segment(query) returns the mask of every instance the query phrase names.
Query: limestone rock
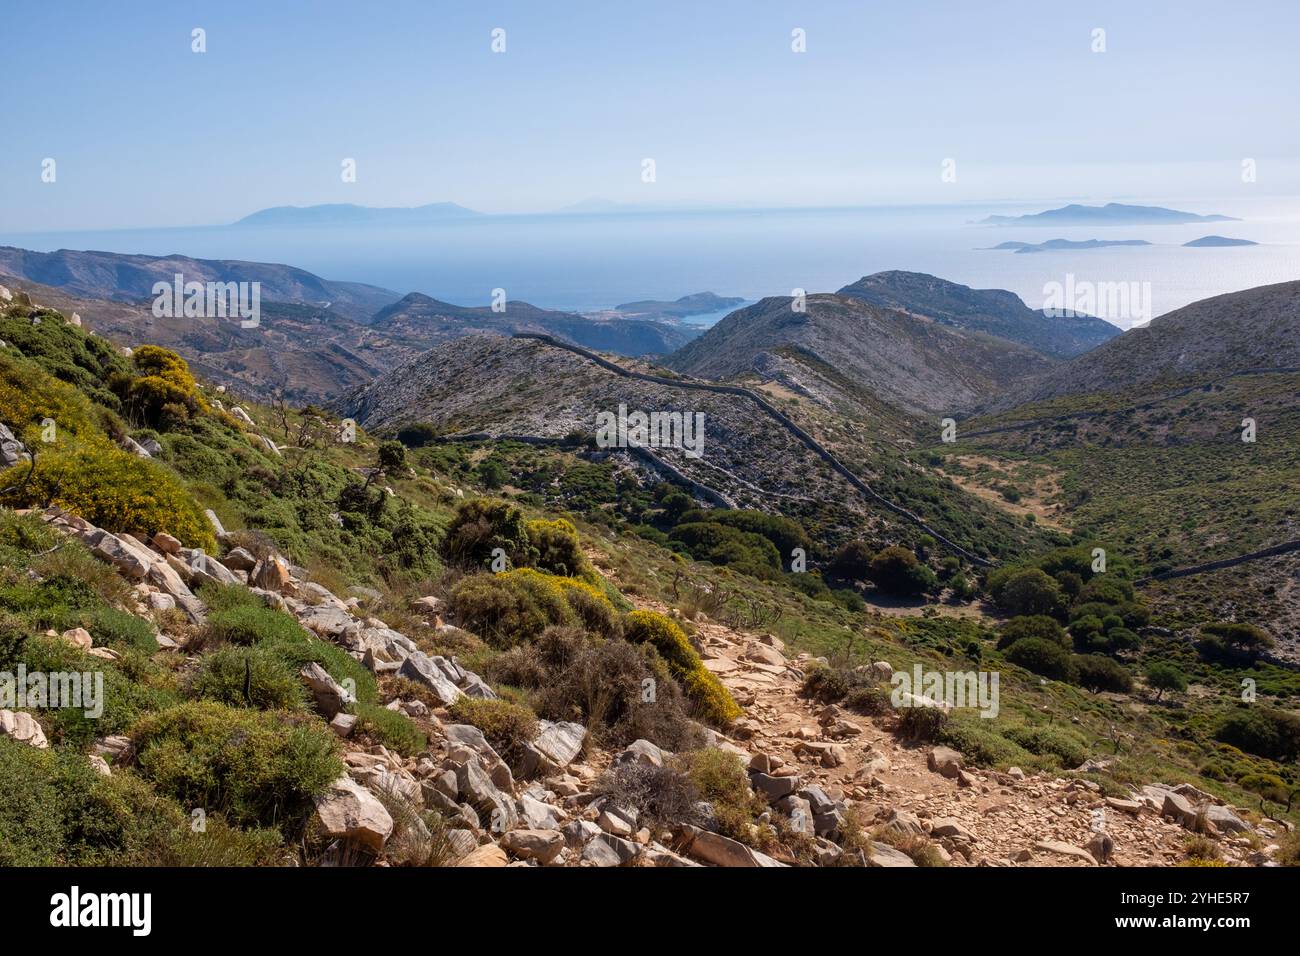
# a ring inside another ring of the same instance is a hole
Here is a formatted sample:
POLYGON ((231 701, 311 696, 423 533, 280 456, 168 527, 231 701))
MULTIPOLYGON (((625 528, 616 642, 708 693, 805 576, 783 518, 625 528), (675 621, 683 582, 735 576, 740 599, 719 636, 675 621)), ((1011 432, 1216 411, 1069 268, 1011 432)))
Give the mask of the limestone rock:
POLYGON ((177 554, 181 551, 182 544, 177 538, 165 532, 159 531, 152 536, 151 542, 156 549, 165 554, 177 554))
POLYGON ((393 820, 384 805, 368 790, 346 775, 334 781, 325 793, 315 798, 316 816, 327 837, 352 841, 376 853, 380 852, 393 830, 393 820))
POLYGON ((316 708, 327 720, 332 720, 345 708, 355 702, 355 696, 340 684, 318 663, 312 662, 305 666, 300 673, 301 679, 313 696, 316 708))
POLYGON ((1043 852, 1047 852, 1080 860, 1094 866, 1097 862, 1088 851, 1064 842, 1055 840, 1041 840, 1035 843, 1035 849, 1043 852))
POLYGON ((478 847, 470 852, 455 864, 458 867, 505 867, 509 862, 505 852, 498 845, 488 843, 478 847))
POLYGON ((500 845, 508 852, 522 859, 535 859, 543 863, 547 863, 554 859, 565 847, 565 839, 563 833, 553 829, 518 829, 509 831, 502 837, 500 845))
POLYGON ((27 744, 38 749, 48 749, 49 745, 45 735, 38 721, 27 712, 0 709, 0 734, 16 741, 27 744))
POLYGON ((927 765, 930 770, 938 773, 946 778, 956 779, 962 768, 961 754, 950 748, 942 746, 936 746, 930 752, 927 759, 927 765))
POLYGON ((60 635, 61 639, 66 642, 81 650, 86 651, 90 650, 93 645, 93 641, 92 637, 88 631, 81 627, 77 627, 65 631, 60 635))
POLYGON ((684 831, 689 842, 686 851, 689 855, 717 866, 752 867, 784 867, 785 865, 764 854, 728 837, 709 831, 687 826, 684 831))
POLYGON ((916 866, 915 862, 908 856, 895 848, 884 843, 872 841, 863 854, 867 865, 873 867, 907 868, 916 866))

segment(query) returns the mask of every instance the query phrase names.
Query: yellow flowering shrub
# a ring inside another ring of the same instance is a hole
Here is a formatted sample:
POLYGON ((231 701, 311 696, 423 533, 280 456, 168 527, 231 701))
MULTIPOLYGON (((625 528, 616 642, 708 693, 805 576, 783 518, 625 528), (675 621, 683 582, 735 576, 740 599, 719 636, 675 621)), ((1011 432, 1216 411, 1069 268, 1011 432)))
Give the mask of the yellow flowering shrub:
POLYGON ((29 466, 22 462, 0 475, 0 489, 15 486, 2 503, 15 508, 56 504, 111 532, 126 532, 145 538, 160 530, 169 533, 187 545, 214 552, 216 544, 209 523, 195 500, 172 473, 155 462, 122 451, 103 438, 77 439, 64 438, 48 449, 38 450, 36 472, 26 481, 29 466))
POLYGON ((649 643, 655 647, 692 702, 697 715, 705 721, 723 726, 741 716, 741 709, 715 675, 704 667, 701 659, 684 632, 672 619, 653 611, 637 610, 628 613, 624 618, 623 630, 626 639, 636 644, 649 643))

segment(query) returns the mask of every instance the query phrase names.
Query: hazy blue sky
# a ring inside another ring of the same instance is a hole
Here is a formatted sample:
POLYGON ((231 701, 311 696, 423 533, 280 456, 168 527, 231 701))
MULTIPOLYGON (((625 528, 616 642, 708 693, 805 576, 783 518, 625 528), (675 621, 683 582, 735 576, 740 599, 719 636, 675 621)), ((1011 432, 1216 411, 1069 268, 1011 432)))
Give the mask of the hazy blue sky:
POLYGON ((780 2, 773 0, 446 2, 301 2, 127 3, 3 0, 0 17, 7 43, 3 85, 4 147, 0 151, 0 231, 224 223, 268 205, 331 202, 400 205, 449 200, 490 212, 547 210, 594 196, 620 201, 804 205, 1075 197, 1091 199, 1299 194, 1300 4, 1294 2, 1061 3, 1047 2, 780 2), (339 164, 346 156, 357 160, 357 183, 342 183, 339 164), (1257 160, 1258 182, 1241 183, 1241 160, 1257 160), (191 53, 192 28, 206 29, 207 53, 191 53), (491 30, 505 28, 507 53, 490 52, 491 30), (807 53, 791 52, 792 29, 806 29, 807 53), (956 160, 957 182, 940 182, 943 159, 956 160), (56 159, 57 182, 41 183, 41 163, 56 159), (641 161, 657 163, 657 183, 641 182, 641 161), (1092 53, 1094 27, 1106 30, 1106 53, 1092 53))

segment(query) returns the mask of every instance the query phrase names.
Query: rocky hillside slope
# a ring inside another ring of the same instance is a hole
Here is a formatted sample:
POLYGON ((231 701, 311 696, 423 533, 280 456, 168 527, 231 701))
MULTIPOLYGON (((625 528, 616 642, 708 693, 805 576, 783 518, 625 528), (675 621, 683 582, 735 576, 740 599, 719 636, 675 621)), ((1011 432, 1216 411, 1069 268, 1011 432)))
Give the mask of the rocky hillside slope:
POLYGON ((1054 358, 1068 358, 1090 350, 1120 334, 1120 329, 1103 320, 1089 316, 1057 317, 1032 310, 1014 293, 999 289, 978 290, 926 274, 901 271, 887 271, 866 276, 839 290, 838 294, 882 307, 927 317, 953 327, 987 334, 1024 345, 1054 358))
MULTIPOLYGON (((655 381, 615 375, 591 359, 529 339, 471 337, 431 351, 347 395, 333 407, 373 431, 393 433, 403 426, 425 423, 440 433, 563 439, 578 447, 593 443, 598 414, 626 410, 704 415, 703 445, 699 457, 672 446, 637 450, 637 466, 691 484, 701 497, 719 505, 807 515, 829 541, 888 527, 907 534, 924 533, 926 520, 937 526, 930 534, 986 556, 1029 535, 993 508, 949 486, 924 490, 928 504, 905 516, 860 488, 793 431, 780 408, 775 416, 746 396, 673 385, 662 370, 629 362, 624 367, 654 377, 655 381), (950 520, 957 511, 963 514, 960 527, 950 520)), ((853 475, 892 502, 905 495, 887 490, 892 483, 917 481, 918 477, 885 454, 854 462, 853 475)), ((842 421, 798 416, 812 439, 823 447, 837 445, 842 421)), ((607 454, 628 457, 630 450, 611 449, 607 454)), ((784 410, 798 414, 787 399, 784 410)))
POLYGON ((469 334, 491 333, 504 334, 527 330, 544 332, 587 347, 629 356, 666 355, 689 341, 694 335, 693 330, 664 322, 638 318, 603 320, 538 308, 525 302, 506 302, 501 313, 487 307, 465 307, 448 304, 419 293, 412 293, 376 313, 370 321, 372 329, 425 343, 429 347, 469 334))
POLYGON ((993 397, 1027 375, 1048 371, 1056 363, 1035 350, 979 332, 958 328, 932 318, 873 305, 843 294, 819 294, 806 297, 806 311, 794 311, 790 297, 769 298, 731 314, 665 361, 674 370, 703 378, 725 379, 753 371, 761 373, 784 350, 799 349, 881 399, 911 412, 950 415, 993 397))
POLYGON ((997 408, 1073 394, 1122 391, 1137 388, 1169 388, 1194 382, 1206 383, 1251 370, 1300 368, 1300 282, 1286 282, 1213 297, 1157 317, 1148 326, 1130 329, 1121 336, 1018 388, 994 403, 997 408))
POLYGON ((446 304, 417 293, 399 299, 398 294, 351 283, 330 282, 298 269, 268 264, 62 251, 48 254, 0 248, 0 286, 62 311, 115 340, 132 345, 157 344, 177 351, 207 380, 236 388, 261 401, 285 400, 298 404, 328 401, 436 345, 478 332, 505 335, 523 329, 543 331, 568 341, 623 355, 660 355, 673 351, 697 334, 690 328, 644 319, 599 319, 536 308, 524 302, 509 302, 505 312, 446 304), (178 271, 189 281, 263 281, 260 324, 252 329, 227 319, 179 315, 158 317, 152 313, 152 282, 171 282, 178 271))
MULTIPOLYGON (((199 624, 209 612, 190 584, 245 589, 258 604, 289 614, 318 639, 344 648, 383 681, 385 707, 416 722, 428 741, 420 752, 404 755, 359 735, 354 691, 318 664, 307 664, 299 676, 317 712, 338 739, 344 772, 314 795, 310 834, 328 864, 591 867, 658 866, 1133 866, 1173 864, 1185 858, 1189 830, 1232 865, 1268 864, 1278 849, 1276 823, 1253 825, 1219 799, 1187 785, 1147 784, 1125 797, 1107 796, 1086 777, 968 768, 958 752, 943 746, 919 748, 899 740, 894 715, 870 717, 808 699, 801 689, 809 672, 829 664, 803 654, 787 658, 782 640, 699 620, 697 641, 704 664, 746 708, 727 734, 705 729, 706 747, 685 758, 712 768, 700 781, 729 777, 733 786, 700 805, 672 802, 700 796, 680 757, 644 738, 612 751, 594 744, 581 722, 542 720, 503 757, 482 729, 457 717, 475 710, 464 701, 499 701, 490 684, 453 658, 427 654, 412 639, 364 610, 362 597, 340 598, 272 552, 256 558, 216 525, 226 553, 219 560, 185 548, 164 533, 146 543, 128 534, 115 535, 54 507, 39 514, 40 520, 84 545, 134 585, 129 611, 147 622, 177 606, 199 624), (744 840, 729 813, 765 807, 744 840)), ((121 733, 96 739, 89 760, 101 776, 131 775, 152 756, 146 739, 121 733)), ((0 736, 41 751, 51 746, 40 724, 24 711, 0 710, 0 736)), ((442 598, 426 595, 411 605, 422 632, 456 635, 442 598)), ((56 638, 91 655, 119 660, 118 651, 96 645, 88 631, 72 628, 56 638)), ((159 630, 155 657, 180 659, 198 646, 197 635, 177 639, 159 630)), ((887 681, 894 668, 880 660, 867 669, 887 681)))
POLYGON ((366 284, 326 280, 307 271, 287 265, 233 260, 199 259, 181 255, 155 256, 69 250, 42 253, 13 247, 0 247, 0 274, 58 288, 78 297, 133 302, 152 299, 154 282, 172 283, 176 273, 182 274, 187 282, 260 282, 264 299, 299 305, 330 308, 347 318, 362 319, 399 298, 399 293, 366 284))

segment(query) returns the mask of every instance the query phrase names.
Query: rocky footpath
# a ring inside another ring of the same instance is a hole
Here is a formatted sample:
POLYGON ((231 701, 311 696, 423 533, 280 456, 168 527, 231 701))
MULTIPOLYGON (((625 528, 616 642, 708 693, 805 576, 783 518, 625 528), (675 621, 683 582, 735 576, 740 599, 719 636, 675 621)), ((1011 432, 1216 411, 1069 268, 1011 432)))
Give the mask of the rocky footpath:
MULTIPOLYGON (((1105 759, 1088 761, 1074 775, 1028 774, 1012 766, 1006 773, 965 766, 960 754, 950 748, 902 743, 892 734, 892 717, 863 717, 833 705, 820 707, 797 694, 811 659, 806 653, 786 659, 781 641, 771 636, 747 636, 715 623, 696 623, 706 666, 717 675, 747 711, 732 732, 745 749, 754 754, 752 766, 777 768, 754 780, 767 794, 800 809, 812 794, 826 794, 833 803, 852 805, 869 827, 928 839, 949 865, 1012 866, 1173 865, 1187 858, 1184 842, 1193 833, 1215 841, 1226 863, 1242 865, 1269 865, 1287 825, 1269 819, 1252 826, 1242 813, 1190 785, 1149 784, 1125 798, 1103 795, 1100 786, 1080 774, 1104 769, 1105 759)), ((893 668, 884 660, 870 666, 878 679, 887 680, 893 668)), ((820 835, 823 825, 813 812, 813 829, 820 835)))
MULTIPOLYGON (((609 795, 610 772, 629 767, 653 772, 672 765, 672 755, 644 739, 614 753, 594 747, 578 723, 539 721, 536 735, 507 763, 476 727, 453 721, 447 708, 463 697, 493 699, 494 689, 452 657, 427 654, 408 636, 362 610, 362 596, 338 597, 275 552, 255 556, 209 516, 225 550, 220 560, 159 533, 146 543, 129 534, 112 534, 56 507, 39 513, 47 523, 81 542, 135 585, 136 614, 163 622, 174 609, 196 626, 208 613, 195 591, 203 581, 247 587, 267 605, 286 611, 318 638, 341 646, 377 676, 401 677, 422 689, 421 699, 394 697, 384 704, 411 717, 429 737, 428 749, 412 758, 355 738, 354 692, 314 663, 300 674, 320 715, 340 739, 347 772, 316 799, 315 829, 333 851, 325 860, 408 863, 435 839, 417 813, 435 808, 446 823, 437 860, 460 866, 721 866, 856 865, 911 867, 917 859, 960 866, 1168 865, 1186 858, 1184 841, 1192 831, 1216 842, 1226 863, 1270 865, 1283 824, 1255 822, 1191 786, 1151 784, 1124 798, 1103 795, 1098 784, 1076 775, 1005 773, 967 767, 955 750, 904 745, 891 732, 892 715, 871 718, 810 702, 798 694, 811 659, 805 654, 788 657, 780 639, 697 620, 697 639, 704 662, 746 710, 727 735, 706 730, 707 746, 734 752, 748 769, 749 786, 769 805, 757 822, 775 824, 804 849, 796 856, 789 840, 743 842, 719 832, 708 805, 697 807, 690 823, 654 826, 609 795)), ((26 712, 0 711, 0 733, 37 747, 48 746, 39 724, 26 712)), ((131 740, 120 736, 98 740, 93 759, 101 774, 132 759, 131 740)), ((410 610, 436 633, 456 636, 438 597, 419 598, 410 610)), ((58 636, 93 654, 114 656, 79 628, 58 636)), ((158 632, 159 653, 185 654, 184 640, 158 632)), ((893 672, 887 661, 869 667, 883 681, 893 672)))

